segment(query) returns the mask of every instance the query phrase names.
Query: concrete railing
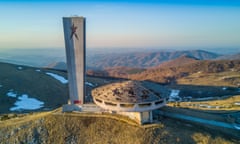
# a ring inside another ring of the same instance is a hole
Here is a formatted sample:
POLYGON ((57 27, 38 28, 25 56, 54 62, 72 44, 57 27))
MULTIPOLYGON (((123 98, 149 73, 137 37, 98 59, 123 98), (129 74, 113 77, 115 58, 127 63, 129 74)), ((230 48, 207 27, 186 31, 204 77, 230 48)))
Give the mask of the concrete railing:
POLYGON ((160 108, 166 105, 166 99, 162 99, 151 102, 135 103, 124 103, 116 102, 112 102, 96 99, 95 98, 93 99, 96 104, 102 108, 108 110, 115 111, 132 112, 138 112, 149 111, 160 108))

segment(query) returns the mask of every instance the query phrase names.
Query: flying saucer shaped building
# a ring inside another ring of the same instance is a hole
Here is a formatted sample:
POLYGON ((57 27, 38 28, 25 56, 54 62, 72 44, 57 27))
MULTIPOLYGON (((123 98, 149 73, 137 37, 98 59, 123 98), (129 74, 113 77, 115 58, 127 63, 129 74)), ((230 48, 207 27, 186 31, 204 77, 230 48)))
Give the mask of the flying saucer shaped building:
POLYGON ((152 122, 152 111, 159 108, 163 107, 166 103, 166 99, 165 98, 161 96, 160 92, 153 88, 157 86, 150 85, 146 82, 134 81, 124 81, 122 82, 109 84, 104 86, 99 87, 93 90, 92 89, 92 94, 94 102, 100 107, 106 110, 122 114, 127 115, 131 118, 135 119, 142 123, 152 122))

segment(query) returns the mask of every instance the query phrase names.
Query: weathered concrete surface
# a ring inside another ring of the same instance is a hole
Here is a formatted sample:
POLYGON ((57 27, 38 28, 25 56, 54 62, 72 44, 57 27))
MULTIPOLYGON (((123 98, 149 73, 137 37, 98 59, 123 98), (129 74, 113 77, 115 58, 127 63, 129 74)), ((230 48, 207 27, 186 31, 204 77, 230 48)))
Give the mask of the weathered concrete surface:
POLYGON ((69 86, 70 100, 71 104, 83 104, 84 102, 85 90, 84 80, 85 82, 85 31, 85 18, 83 17, 64 17, 63 20, 64 34, 65 42, 65 46, 67 62, 68 78, 69 82, 69 86))

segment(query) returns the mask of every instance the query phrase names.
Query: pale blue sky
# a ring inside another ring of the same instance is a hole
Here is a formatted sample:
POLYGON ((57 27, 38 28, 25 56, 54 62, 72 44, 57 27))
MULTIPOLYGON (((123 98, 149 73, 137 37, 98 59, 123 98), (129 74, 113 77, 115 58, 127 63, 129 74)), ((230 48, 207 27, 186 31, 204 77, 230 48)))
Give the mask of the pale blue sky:
POLYGON ((35 2, 27 1, 18 1, 0 1, 0 48, 63 48, 64 46, 62 21, 62 17, 77 15, 86 17, 87 21, 87 48, 94 48, 103 47, 112 48, 130 47, 139 48, 155 48, 178 47, 182 48, 221 47, 240 47, 240 2, 230 2, 223 0, 210 1, 205 0, 201 1, 192 1, 188 0, 182 1, 153 1, 155 0, 135 2, 137 1, 92 1, 84 1, 78 2, 73 0, 67 1, 39 1, 35 2))

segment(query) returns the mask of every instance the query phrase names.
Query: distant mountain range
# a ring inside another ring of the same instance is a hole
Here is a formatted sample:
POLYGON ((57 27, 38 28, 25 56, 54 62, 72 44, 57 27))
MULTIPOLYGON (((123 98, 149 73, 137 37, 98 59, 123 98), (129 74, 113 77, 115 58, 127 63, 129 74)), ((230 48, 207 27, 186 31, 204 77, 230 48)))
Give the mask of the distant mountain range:
MULTIPOLYGON (((240 66, 239 63, 240 58, 240 54, 230 55, 221 55, 214 53, 206 51, 200 50, 191 50, 187 51, 158 51, 152 52, 146 51, 123 53, 91 53, 91 55, 87 55, 87 74, 97 76, 105 76, 136 79, 137 80, 149 80, 162 83, 167 83, 172 82, 180 78, 185 77, 193 73, 201 72, 210 73, 217 73, 234 69, 238 71, 240 66)), ((47 66, 47 68, 59 69, 62 70, 66 69, 66 62, 56 62, 58 63, 53 63, 47 66)))
MULTIPOLYGON (((159 66, 165 62, 176 59, 180 57, 191 58, 198 60, 204 60, 215 59, 221 57, 222 55, 217 54, 201 50, 192 50, 188 51, 169 51, 145 52, 141 51, 141 52, 119 53, 99 53, 88 55, 87 54, 86 63, 87 69, 97 71, 106 69, 110 69, 113 67, 127 67, 132 68, 132 67, 136 68, 141 69, 159 66)), ((64 62, 54 62, 46 66, 48 68, 60 69, 61 70, 66 69, 66 63, 64 62)), ((173 61, 173 63, 177 63, 177 61, 173 61)), ((164 64, 168 66, 168 63, 164 64)), ((183 64, 182 62, 178 64, 183 64)), ((186 61, 188 61, 187 58, 186 61)))
POLYGON ((178 58, 164 62, 159 65, 160 66, 153 67, 153 69, 156 69, 157 67, 162 68, 160 67, 164 68, 169 67, 174 67, 181 66, 187 64, 193 63, 199 61, 200 59, 187 55, 183 55, 185 56, 182 56, 178 58))
POLYGON ((174 51, 170 52, 170 51, 150 52, 136 52, 121 54, 105 54, 95 55, 95 56, 88 59, 87 60, 87 65, 88 69, 104 69, 110 67, 122 66, 125 67, 132 67, 145 68, 157 66, 164 62, 178 58, 184 56, 193 57, 200 60, 215 59, 221 56, 217 54, 201 50, 192 50, 188 51, 174 51))
POLYGON ((217 58, 218 59, 232 60, 235 60, 240 59, 240 53, 232 55, 224 55, 217 58))
MULTIPOLYGON (((231 53, 231 55, 227 54, 228 49, 224 49, 226 52, 224 55, 215 53, 214 52, 223 50, 223 49, 213 50, 209 49, 209 51, 201 50, 186 50, 178 51, 171 49, 167 50, 167 49, 163 50, 155 49, 87 49, 86 62, 86 66, 88 70, 103 70, 107 68, 118 67, 123 67, 146 68, 155 67, 165 62, 176 59, 183 56, 190 57, 200 60, 221 59, 231 59, 231 60, 240 58, 240 54, 237 48, 233 50, 238 54, 231 53)), ((65 53, 64 48, 54 49, 28 49, 0 50, 0 62, 4 62, 22 65, 37 67, 44 67, 58 69, 66 69, 65 53)))
POLYGON ((89 70, 88 73, 89 75, 104 76, 117 77, 134 79, 135 80, 148 80, 163 83, 168 83, 176 81, 176 80, 181 78, 186 77, 194 73, 206 73, 206 75, 209 73, 218 73, 223 72, 234 71, 239 72, 240 70, 240 60, 206 60, 201 60, 191 56, 185 55, 170 61, 164 62, 154 67, 145 68, 145 69, 141 68, 129 67, 118 66, 116 67, 107 68, 103 70, 93 71, 95 70, 89 70))

